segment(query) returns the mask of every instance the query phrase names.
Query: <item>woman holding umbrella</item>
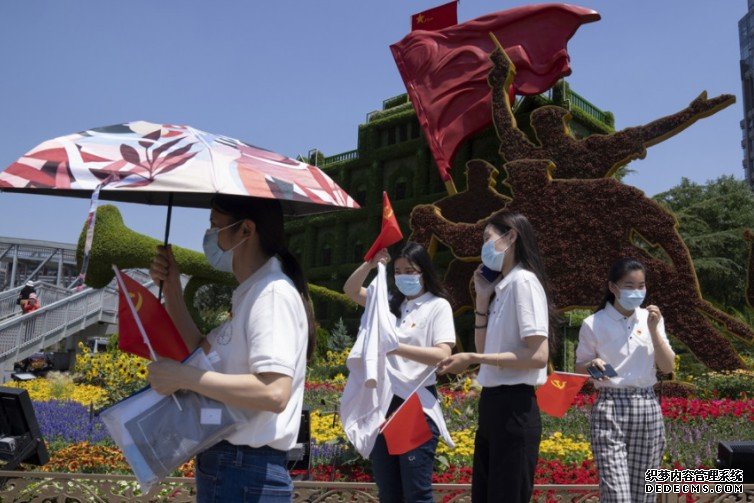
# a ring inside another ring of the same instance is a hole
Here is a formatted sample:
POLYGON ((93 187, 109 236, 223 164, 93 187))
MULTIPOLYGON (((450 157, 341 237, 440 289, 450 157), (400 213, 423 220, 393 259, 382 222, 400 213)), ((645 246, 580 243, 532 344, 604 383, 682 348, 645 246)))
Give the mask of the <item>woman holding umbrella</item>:
POLYGON ((163 394, 170 394, 179 389, 187 389, 245 410, 247 419, 234 434, 196 456, 197 501, 243 501, 247 498, 268 501, 291 501, 292 485, 286 466, 286 452, 294 446, 298 434, 303 398, 306 361, 314 349, 315 329, 306 280, 298 263, 285 245, 281 204, 278 200, 219 195, 213 199, 209 227, 203 239, 206 258, 216 269, 233 273, 240 284, 233 293, 233 317, 204 338, 192 320, 183 299, 179 271, 170 247, 160 247, 149 270, 154 280, 163 282, 167 310, 190 350, 202 346, 206 352, 217 352, 216 372, 205 371, 165 359, 149 365, 149 380, 154 389, 163 394))

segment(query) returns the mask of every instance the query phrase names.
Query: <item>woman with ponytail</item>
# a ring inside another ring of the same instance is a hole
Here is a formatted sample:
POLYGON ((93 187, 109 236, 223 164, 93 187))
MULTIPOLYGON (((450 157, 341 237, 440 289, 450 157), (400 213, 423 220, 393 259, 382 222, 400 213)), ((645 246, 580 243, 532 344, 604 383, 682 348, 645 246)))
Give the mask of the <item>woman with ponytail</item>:
MULTIPOLYGON (((386 365, 388 369, 394 394, 387 411, 387 418, 400 407, 408 396, 398 390, 413 390, 423 386, 437 400, 436 377, 432 367, 451 354, 456 338, 452 309, 445 289, 436 274, 430 256, 422 245, 408 241, 395 258, 393 270, 396 289, 390 293, 390 309, 395 314, 399 337, 399 347, 387 356, 386 365)), ((426 419, 432 435, 425 443, 403 454, 390 455, 384 436, 378 435, 370 456, 380 502, 387 503, 406 501, 416 503, 433 503, 432 480, 436 449, 440 435, 447 443, 451 440, 440 411, 423 403, 426 419)), ((353 272, 344 285, 344 291, 348 297, 362 306, 366 305, 368 290, 363 286, 369 273, 381 262, 386 264, 392 258, 384 248, 371 261, 365 262, 353 272)))
POLYGON ((490 271, 484 275, 480 266, 474 274, 475 301, 475 353, 457 353, 440 364, 440 374, 462 372, 475 363, 480 365, 477 381, 483 386, 480 398, 473 464, 472 501, 478 503, 490 501, 528 503, 531 499, 542 428, 534 387, 545 383, 547 376, 546 368, 557 325, 557 312, 548 294, 548 283, 533 228, 524 215, 499 213, 492 216, 485 225, 481 255, 483 265, 490 271))
POLYGON ((301 267, 285 245, 282 210, 279 201, 219 195, 213 200, 209 228, 204 235, 204 252, 210 264, 218 270, 233 273, 239 283, 232 296, 233 317, 204 337, 194 323, 183 300, 180 273, 170 248, 160 247, 150 269, 152 279, 163 282, 166 308, 190 351, 202 346, 207 353, 216 353, 214 373, 166 360, 149 364, 149 382, 161 394, 170 394, 179 389, 186 389, 245 410, 245 421, 228 438, 199 454, 196 461, 197 502, 255 501, 291 501, 292 485, 286 466, 286 452, 294 447, 299 432, 307 357, 314 351, 315 329, 307 285, 301 267))

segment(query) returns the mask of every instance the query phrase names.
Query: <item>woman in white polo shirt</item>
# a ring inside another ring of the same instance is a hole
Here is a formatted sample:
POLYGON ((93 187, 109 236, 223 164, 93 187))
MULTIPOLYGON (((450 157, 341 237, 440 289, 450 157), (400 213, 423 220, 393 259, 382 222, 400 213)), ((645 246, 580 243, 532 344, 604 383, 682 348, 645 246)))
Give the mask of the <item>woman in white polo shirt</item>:
POLYGON ((208 372, 168 360, 163 360, 149 364, 149 380, 154 389, 165 395, 180 389, 187 389, 245 410, 246 418, 237 431, 196 457, 197 502, 259 501, 291 501, 292 485, 286 465, 286 452, 294 447, 298 435, 303 398, 306 361, 314 346, 314 326, 306 281, 298 263, 285 246, 282 209, 279 201, 217 195, 213 201, 209 227, 204 236, 204 250, 209 263, 218 270, 233 273, 239 283, 232 297, 232 318, 211 332, 205 339, 192 320, 183 299, 179 269, 169 248, 160 247, 150 269, 153 280, 164 282, 166 308, 190 350, 203 346, 208 353, 217 353, 215 372, 208 372))
POLYGON ((665 333, 661 312, 657 306, 640 307, 646 295, 646 274, 643 264, 633 259, 623 259, 613 264, 609 272, 605 297, 599 310, 584 320, 580 330, 576 358, 576 372, 586 372, 590 366, 603 370, 609 363, 617 373, 616 377, 599 379, 594 383, 600 394, 592 409, 590 423, 592 449, 600 479, 600 501, 634 503, 654 501, 655 495, 645 493, 645 473, 647 469, 659 468, 665 443, 665 432, 661 408, 653 389, 658 368, 664 373, 672 373, 675 356, 665 333))
POLYGON ((481 252, 483 265, 501 274, 491 282, 484 278, 480 268, 473 274, 476 294, 475 313, 475 342, 478 353, 457 353, 440 364, 440 373, 459 373, 473 364, 481 364, 477 380, 483 387, 480 398, 473 465, 472 502, 500 501, 528 503, 531 497, 541 435, 541 419, 534 392, 534 386, 544 384, 549 352, 548 339, 553 342, 555 311, 548 301, 547 282, 533 229, 527 218, 519 214, 496 214, 489 219, 484 230, 484 245, 481 252))
MULTIPOLYGON (((431 368, 450 355, 456 339, 452 309, 447 299, 447 293, 437 277, 429 255, 422 246, 414 242, 408 242, 394 260, 394 277, 397 291, 391 293, 390 302, 391 311, 397 316, 400 343, 398 349, 388 356, 388 366, 391 377, 401 380, 401 387, 412 389, 417 387, 427 375, 431 373, 424 385, 437 398, 436 378, 431 368)), ((401 455, 389 455, 383 435, 379 435, 371 454, 373 473, 378 487, 380 502, 433 502, 432 479, 435 454, 439 436, 439 427, 427 415, 427 420, 434 437, 421 446, 401 455)), ((363 264, 349 277, 344 286, 344 291, 353 300, 364 307, 367 292, 363 285, 369 273, 380 262, 386 263, 391 259, 386 250, 381 250, 372 260, 363 264)), ((403 403, 403 399, 395 394, 386 415, 391 414, 403 403)))

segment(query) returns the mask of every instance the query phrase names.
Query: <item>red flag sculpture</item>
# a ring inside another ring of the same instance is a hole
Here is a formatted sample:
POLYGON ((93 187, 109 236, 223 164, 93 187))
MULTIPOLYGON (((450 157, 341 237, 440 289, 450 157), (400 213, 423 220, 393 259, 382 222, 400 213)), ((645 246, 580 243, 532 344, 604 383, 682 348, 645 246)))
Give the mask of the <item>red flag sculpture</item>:
POLYGON ((570 407, 577 395, 588 378, 586 375, 554 372, 548 378, 547 382, 536 391, 537 400, 540 410, 554 417, 562 417, 570 407))
POLYGON ((421 402, 415 391, 409 397, 387 421, 379 430, 384 436, 389 454, 394 455, 404 454, 420 446, 431 439, 433 435, 425 417, 421 402))
POLYGON ((581 24, 600 20, 599 13, 590 9, 563 4, 545 4, 520 7, 498 12, 437 31, 414 31, 390 48, 428 141, 442 179, 451 194, 456 192, 449 172, 454 154, 465 139, 491 124, 491 95, 486 77, 492 65, 487 55, 495 48, 490 32, 497 38, 516 67, 516 76, 513 84, 515 93, 521 95, 533 95, 541 93, 553 86, 562 77, 571 73, 566 45, 581 24))
POLYGON ((189 354, 188 349, 166 310, 156 297, 147 289, 125 274, 118 274, 125 288, 119 288, 118 326, 119 334, 119 348, 124 351, 147 359, 151 359, 150 351, 144 341, 133 313, 126 300, 125 295, 130 295, 138 317, 154 350, 157 355, 179 361, 183 361, 189 354))
POLYGON ((412 16, 412 30, 439 30, 457 24, 457 0, 449 3, 421 12, 412 16))
POLYGON ((381 231, 379 235, 364 257, 365 262, 371 260, 377 253, 381 249, 386 248, 400 241, 403 236, 389 200, 387 193, 383 191, 383 211, 381 231))

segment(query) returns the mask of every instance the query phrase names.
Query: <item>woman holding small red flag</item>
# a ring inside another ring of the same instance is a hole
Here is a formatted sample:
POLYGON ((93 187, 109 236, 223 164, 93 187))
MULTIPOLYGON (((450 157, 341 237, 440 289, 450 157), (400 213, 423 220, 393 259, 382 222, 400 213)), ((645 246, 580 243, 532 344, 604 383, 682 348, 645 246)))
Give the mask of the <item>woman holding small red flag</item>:
POLYGON ((494 501, 528 503, 532 494, 542 428, 534 387, 546 383, 549 350, 548 341, 554 341, 555 311, 548 301, 547 281, 532 226, 523 215, 498 213, 489 219, 484 230, 484 244, 481 251, 483 265, 474 274, 475 298, 475 342, 478 353, 458 353, 440 363, 440 374, 461 372, 474 364, 481 364, 477 380, 483 386, 478 407, 478 425, 475 441, 472 484, 472 502, 494 501))
POLYGON ((609 272, 604 300, 599 310, 584 320, 581 327, 576 355, 576 370, 598 376, 594 383, 600 394, 592 409, 590 423, 592 449, 600 479, 600 501, 611 503, 637 503, 654 501, 655 495, 645 493, 645 473, 647 469, 659 468, 665 443, 665 431, 661 408, 653 387, 657 381, 656 374, 657 369, 665 373, 672 373, 675 357, 665 333, 661 312, 657 306, 650 305, 645 309, 640 307, 646 296, 646 273, 643 263, 632 259, 622 259, 613 264, 609 272))
MULTIPOLYGON (((399 347, 388 356, 387 363, 394 393, 396 389, 412 389, 423 386, 437 399, 436 378, 432 368, 451 354, 456 338, 452 311, 445 289, 438 279, 427 251, 419 243, 408 242, 400 251, 394 262, 394 278, 397 291, 393 291, 389 301, 391 310, 398 320, 399 347)), ((381 502, 433 502, 432 479, 436 448, 441 430, 446 430, 443 424, 437 425, 429 416, 425 416, 433 437, 421 445, 400 455, 391 455, 383 433, 378 436, 370 456, 381 502)), ((388 263, 391 257, 383 248, 374 257, 357 268, 344 285, 344 292, 354 301, 363 306, 367 300, 367 291, 363 286, 368 275, 380 263, 388 263)), ((387 418, 404 403, 404 398, 394 394, 387 413, 387 418)))
POLYGON ((276 200, 217 194, 213 200, 209 229, 205 233, 203 246, 206 258, 215 269, 233 274, 240 285, 233 291, 232 306, 233 317, 204 337, 193 321, 184 302, 179 270, 170 248, 160 247, 150 269, 152 279, 163 282, 167 310, 190 351, 202 346, 210 355, 216 371, 206 371, 166 359, 153 362, 148 366, 150 383, 157 393, 168 395, 179 389, 186 389, 245 410, 245 419, 230 436, 199 454, 196 459, 197 501, 201 503, 241 501, 291 502, 293 488, 287 465, 287 452, 295 446, 300 426, 307 357, 314 351, 315 337, 314 323, 306 279, 298 262, 286 247, 281 203, 276 200))

